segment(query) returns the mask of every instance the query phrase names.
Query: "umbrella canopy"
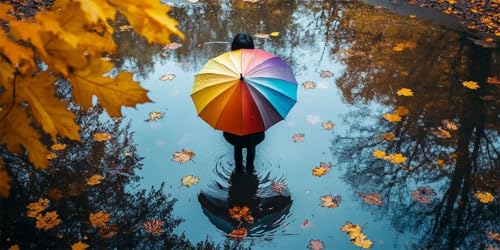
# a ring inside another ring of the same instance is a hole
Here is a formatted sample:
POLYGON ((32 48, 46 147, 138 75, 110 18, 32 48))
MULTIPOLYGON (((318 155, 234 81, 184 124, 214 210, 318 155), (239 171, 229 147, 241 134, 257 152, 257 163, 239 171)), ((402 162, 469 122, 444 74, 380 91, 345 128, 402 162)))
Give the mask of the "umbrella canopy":
POLYGON ((208 61, 196 76, 191 96, 199 116, 209 124, 216 129, 238 135, 245 135, 264 131, 276 123, 285 118, 297 100, 297 82, 289 65, 280 58, 260 49, 242 49, 225 53, 208 61))

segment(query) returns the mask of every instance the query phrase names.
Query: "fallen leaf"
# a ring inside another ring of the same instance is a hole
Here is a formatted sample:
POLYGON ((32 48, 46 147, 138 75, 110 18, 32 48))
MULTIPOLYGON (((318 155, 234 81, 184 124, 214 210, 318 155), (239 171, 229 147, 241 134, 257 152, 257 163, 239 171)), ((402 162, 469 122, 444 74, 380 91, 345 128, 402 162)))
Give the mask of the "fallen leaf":
POLYGON ((496 85, 500 85, 500 79, 499 79, 496 77, 488 77, 487 79, 487 83, 489 84, 496 85))
POLYGON ((105 132, 100 132, 98 133, 94 133, 93 136, 94 141, 101 142, 110 140, 112 138, 110 134, 105 132))
POLYGON ((61 221, 58 217, 58 215, 56 211, 51 211, 53 212, 48 212, 44 214, 46 215, 39 214, 37 215, 36 220, 36 228, 38 229, 42 229, 46 230, 51 229, 60 224, 62 222, 61 221))
POLYGON ((399 122, 403 119, 402 118, 399 114, 395 113, 387 113, 383 115, 383 116, 387 121, 392 122, 394 123, 399 122))
POLYGON ((196 154, 192 151, 187 149, 182 149, 182 152, 176 151, 173 155, 172 161, 173 160, 182 164, 192 160, 192 159, 195 155, 196 154))
POLYGON ((92 213, 89 215, 89 219, 92 226, 93 227, 95 228, 102 227, 106 226, 110 219, 110 214, 102 211, 98 211, 97 213, 92 213))
POLYGON ((354 245, 358 247, 367 249, 372 247, 373 243, 371 240, 366 239, 366 235, 362 234, 358 235, 358 236, 351 240, 354 245))
POLYGON ((320 73, 320 77, 323 78, 330 78, 334 76, 334 73, 330 72, 332 71, 326 70, 321 70, 320 73))
POLYGON ((412 19, 414 19, 418 16, 414 15, 410 15, 408 16, 412 19))
POLYGON ((352 233, 360 233, 362 230, 362 228, 358 225, 352 223, 348 221, 341 227, 341 231, 349 234, 352 233))
POLYGON ((491 241, 500 241, 500 233, 496 232, 488 231, 487 234, 488 239, 491 241))
POLYGON ((448 120, 443 120, 442 123, 444 127, 445 125, 446 129, 455 131, 458 130, 458 126, 455 122, 448 120))
POLYGON ((49 207, 49 205, 50 201, 48 199, 44 198, 40 198, 38 201, 30 203, 25 207, 28 209, 27 214, 27 216, 31 218, 35 218, 43 211, 49 207))
POLYGON ((412 192, 412 196, 413 200, 424 204, 428 204, 430 203, 432 199, 436 194, 432 188, 428 187, 420 187, 416 190, 412 192))
POLYGON ((163 112, 154 111, 149 113, 148 119, 145 120, 145 122, 157 121, 158 120, 163 118, 164 116, 164 112, 163 112))
POLYGON ((317 84, 315 82, 311 81, 307 81, 303 83, 302 82, 302 86, 306 89, 313 89, 317 87, 317 84))
POLYGON ((322 207, 331 208, 336 208, 340 205, 341 199, 342 198, 338 195, 334 196, 330 195, 325 195, 320 198, 321 200, 321 205, 322 207))
POLYGON ((200 1, 198 0, 186 0, 187 2, 192 3, 197 3, 200 1))
POLYGON ((269 34, 271 35, 269 36, 276 37, 280 35, 280 32, 273 32, 269 34))
POLYGON ((175 79, 176 75, 175 77, 175 74, 171 73, 165 73, 167 74, 163 74, 159 79, 163 81, 169 81, 175 79))
POLYGON ((158 236, 162 234, 163 232, 164 221, 160 220, 152 220, 144 222, 143 226, 145 231, 156 236, 158 236))
POLYGON ((101 183, 101 181, 105 179, 105 177, 98 174, 96 174, 92 176, 87 180, 87 184, 91 186, 97 185, 101 183))
POLYGON ((335 124, 331 121, 327 120, 329 121, 322 122, 322 127, 327 130, 332 130, 334 128, 335 124))
POLYGON ((364 194, 362 193, 359 195, 363 198, 364 202, 371 205, 380 206, 384 203, 383 202, 379 193, 368 193, 364 194))
POLYGON ((373 244, 374 243, 370 240, 366 240, 366 235, 362 232, 362 228, 359 225, 353 224, 351 222, 347 222, 341 227, 341 231, 342 231, 348 234, 351 241, 354 245, 359 247, 362 248, 370 248, 373 244))
POLYGON ((312 175, 318 177, 320 177, 326 175, 331 169, 331 163, 330 163, 321 162, 320 165, 321 166, 315 167, 312 169, 312 175))
POLYGON ((397 154, 390 154, 385 156, 384 159, 394 164, 400 164, 406 161, 408 159, 405 157, 400 153, 395 153, 397 154))
POLYGON ((229 209, 229 213, 230 217, 236 220, 241 222, 245 221, 251 224, 254 222, 254 218, 252 217, 250 213, 250 209, 246 206, 238 207, 240 206, 235 206, 229 209))
POLYGON ((396 137, 394 133, 390 132, 389 133, 385 133, 381 135, 382 138, 387 141, 391 141, 395 139, 396 137))
POLYGON ((305 134, 303 133, 297 133, 293 135, 292 138, 293 142, 303 142, 304 140, 304 138, 305 134))
POLYGON ((310 224, 309 220, 307 219, 305 219, 301 224, 301 228, 305 229, 311 227, 310 224))
POLYGON ((50 188, 48 191, 48 197, 53 200, 59 200, 63 198, 64 196, 64 195, 63 191, 57 188, 50 188))
POLYGON ((461 84, 465 87, 472 90, 476 90, 480 87, 477 82, 473 81, 465 81, 461 84))
POLYGON ((58 144, 55 144, 51 146, 51 150, 58 151, 60 151, 66 149, 67 144, 66 146, 66 144, 62 144, 56 143, 58 144))
POLYGON ((490 193, 489 192, 485 192, 477 191, 475 194, 475 196, 480 202, 485 204, 490 203, 494 200, 494 196, 490 193))
POLYGON ((186 176, 185 176, 181 179, 181 183, 183 186, 190 187, 197 184, 200 180, 200 178, 196 176, 190 175, 186 176))
POLYGON ((449 132, 445 130, 440 127, 439 127, 431 133, 433 133, 433 134, 439 138, 446 139, 451 138, 451 136, 450 132, 449 132))
POLYGON ((313 239, 309 241, 309 243, 308 248, 312 250, 323 250, 324 248, 324 243, 321 241, 319 240, 313 239))
POLYGON ((373 156, 374 157, 378 159, 383 159, 386 155, 387 154, 383 151, 378 149, 375 149, 372 154, 373 156))
POLYGON ((101 227, 99 231, 99 236, 100 236, 105 239, 109 239, 115 236, 118 232, 118 227, 115 225, 106 225, 102 227, 101 227))
POLYGON ((273 191, 277 193, 281 193, 285 190, 286 186, 283 182, 278 182, 272 181, 272 182, 271 186, 273 191))
POLYGON ((10 250, 20 250, 20 248, 18 244, 16 244, 11 246, 7 249, 10 250))
POLYGON ((413 96, 413 93, 411 89, 407 88, 402 88, 398 90, 397 93, 398 96, 413 96))
POLYGON ((238 228, 231 231, 228 235, 230 237, 237 239, 244 239, 247 235, 247 229, 242 227, 243 228, 238 228))
POLYGON ((72 244, 71 249, 74 250, 84 250, 90 247, 89 246, 89 245, 86 244, 80 241, 79 242, 72 244))
POLYGON ((183 46, 182 44, 178 43, 174 43, 176 42, 168 44, 162 48, 162 50, 167 51, 172 51, 177 49, 183 46))
POLYGON ((436 165, 440 168, 442 168, 446 165, 446 161, 443 159, 439 159, 436 161, 436 165))
POLYGON ((55 153, 51 152, 47 154, 46 157, 49 161, 50 160, 57 158, 57 155, 55 153))
POLYGON ((409 110, 407 107, 403 106, 397 106, 396 110, 395 108, 395 113, 399 115, 400 116, 404 116, 408 115, 410 111, 409 110))

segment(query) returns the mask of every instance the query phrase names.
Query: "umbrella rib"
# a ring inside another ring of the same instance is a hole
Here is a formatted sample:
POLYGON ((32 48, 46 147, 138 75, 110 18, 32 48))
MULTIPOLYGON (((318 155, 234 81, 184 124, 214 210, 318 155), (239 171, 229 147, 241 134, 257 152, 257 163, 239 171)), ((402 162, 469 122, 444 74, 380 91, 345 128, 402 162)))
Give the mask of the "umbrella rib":
MULTIPOLYGON (((237 76, 239 76, 239 72, 236 72, 231 69, 227 66, 222 63, 217 61, 216 59, 211 59, 213 60, 209 60, 216 63, 224 68, 228 71, 230 72, 234 72, 237 76)), ((231 76, 233 76, 232 74, 231 76)))

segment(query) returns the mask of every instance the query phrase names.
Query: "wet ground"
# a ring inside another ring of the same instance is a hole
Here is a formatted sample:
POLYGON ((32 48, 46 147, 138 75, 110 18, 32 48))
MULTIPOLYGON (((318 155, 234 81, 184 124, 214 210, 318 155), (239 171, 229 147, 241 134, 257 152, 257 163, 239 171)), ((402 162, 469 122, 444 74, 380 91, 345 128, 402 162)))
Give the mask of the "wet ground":
MULTIPOLYGON (((206 239, 223 244, 232 230, 243 226, 230 218, 228 210, 236 199, 251 205, 255 222, 243 223, 249 233, 239 244, 257 249, 305 249, 323 244, 326 249, 358 249, 348 234, 340 228, 348 222, 359 226, 374 249, 482 249, 499 246, 500 219, 497 199, 500 149, 499 97, 500 60, 500 50, 476 45, 472 36, 451 17, 396 2, 282 1, 270 0, 262 4, 240 1, 201 1, 197 4, 173 0, 173 14, 187 40, 173 40, 183 46, 166 48, 149 45, 129 30, 116 35, 120 45, 117 57, 113 58, 121 68, 133 71, 147 89, 152 103, 125 110, 125 119, 105 126, 106 116, 97 119, 100 110, 80 118, 89 138, 56 164, 78 166, 63 179, 56 168, 46 183, 57 188, 39 193, 54 198, 75 197, 59 214, 75 215, 74 224, 83 218, 77 212, 101 209, 91 204, 106 203, 112 215, 118 215, 126 222, 109 231, 137 231, 134 237, 115 239, 111 246, 149 238, 152 243, 156 237, 143 232, 140 226, 146 220, 159 219, 168 224, 178 224, 166 214, 184 220, 174 229, 176 234, 185 234, 187 241, 198 242, 206 239), (194 76, 209 59, 228 50, 232 36, 242 31, 255 35, 255 46, 280 56, 291 65, 299 83, 298 101, 285 120, 266 131, 266 139, 257 147, 256 174, 233 172, 232 146, 224 140, 221 132, 213 129, 198 117, 190 97, 194 76), (105 174, 107 184, 88 190, 76 184, 76 174, 90 176, 98 171, 105 174), (94 131, 113 131, 113 140, 103 144, 96 143, 89 137, 94 131), (190 149, 196 155, 189 161, 183 164, 172 160, 174 152, 190 149), (199 182, 189 187, 183 186, 180 179, 190 175, 199 177, 199 182), (324 176, 314 176, 312 170, 322 164, 332 166, 324 176), (128 195, 151 187, 161 190, 157 194, 128 195), (464 81, 476 81, 480 87, 476 90, 463 86, 464 81), (333 205, 322 204, 322 198, 333 198, 333 205), (161 117, 149 118, 149 112, 161 112, 161 117), (119 199, 107 199, 116 193, 124 193, 119 199), (177 200, 171 209, 164 200, 177 200), (400 93, 403 88, 411 89, 412 95, 400 93), (166 74, 173 74, 166 80, 159 79, 166 74), (494 200, 483 198, 489 192, 494 200)), ((96 237, 88 236, 93 246, 107 246, 96 237)), ((131 244, 138 248, 157 248, 160 244, 131 244)), ((24 239, 36 244, 36 233, 24 239)), ((22 187, 32 192, 35 185, 22 187)), ((60 234, 71 234, 70 227, 60 234)), ((101 239, 109 235, 99 231, 101 239)))

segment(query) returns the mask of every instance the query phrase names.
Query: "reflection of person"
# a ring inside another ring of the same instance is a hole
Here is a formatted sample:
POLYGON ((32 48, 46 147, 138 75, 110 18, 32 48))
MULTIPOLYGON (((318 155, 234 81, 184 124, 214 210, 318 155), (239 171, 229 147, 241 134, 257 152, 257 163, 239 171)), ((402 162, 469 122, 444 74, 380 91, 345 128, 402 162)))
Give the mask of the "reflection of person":
MULTIPOLYGON (((255 152, 256 146, 264 140, 265 136, 264 132, 260 132, 252 134, 241 136, 233 134, 226 132, 223 133, 225 139, 234 146, 234 157, 236 168, 243 168, 243 148, 247 148, 246 167, 251 173, 254 169, 255 152)), ((252 37, 246 33, 239 33, 234 38, 231 46, 231 50, 248 49, 255 49, 252 37)), ((243 76, 239 79, 243 80, 243 76)))
MULTIPOLYGON (((215 226, 226 233, 230 233, 234 229, 242 227, 248 229, 249 235, 256 231, 268 231, 276 228, 280 226, 284 220, 284 216, 288 213, 292 203, 291 196, 287 193, 278 193, 268 190, 259 193, 267 193, 266 197, 258 196, 259 185, 261 181, 254 171, 246 171, 242 168, 235 168, 229 178, 229 186, 226 193, 224 188, 222 194, 217 192, 213 193, 213 189, 209 189, 209 192, 201 192, 197 198, 202 206, 204 213, 215 226), (245 219, 238 220, 231 214, 230 210, 237 208, 241 211, 244 206, 248 209, 248 213, 252 218, 252 222, 245 219)), ((221 187, 224 185, 216 185, 216 187, 221 187)), ((267 184, 265 188, 270 188, 267 184)))

